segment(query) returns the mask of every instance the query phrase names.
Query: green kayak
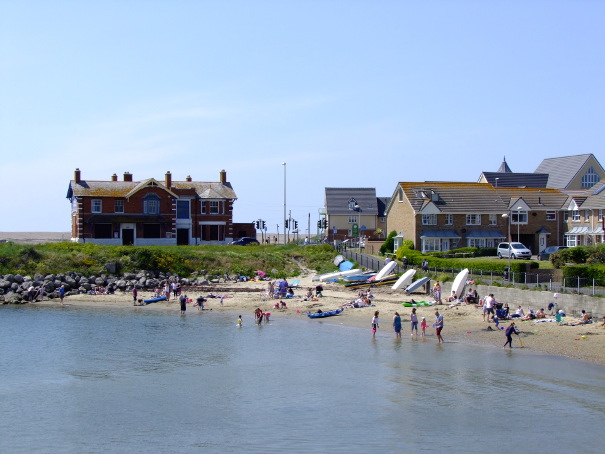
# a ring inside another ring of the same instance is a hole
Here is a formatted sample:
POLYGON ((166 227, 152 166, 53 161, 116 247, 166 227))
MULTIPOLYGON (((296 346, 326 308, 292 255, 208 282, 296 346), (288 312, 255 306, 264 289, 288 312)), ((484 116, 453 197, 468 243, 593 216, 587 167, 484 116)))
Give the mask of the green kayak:
POLYGON ((422 307, 431 306, 435 304, 436 303, 432 302, 419 301, 417 302, 406 302, 400 303, 405 307, 422 307))

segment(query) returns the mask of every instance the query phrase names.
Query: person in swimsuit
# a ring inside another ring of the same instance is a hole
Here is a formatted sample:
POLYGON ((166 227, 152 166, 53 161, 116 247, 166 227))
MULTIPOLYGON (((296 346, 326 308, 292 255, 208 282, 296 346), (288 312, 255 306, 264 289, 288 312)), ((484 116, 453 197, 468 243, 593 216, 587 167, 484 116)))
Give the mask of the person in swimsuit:
POLYGON ((401 338, 401 329, 402 325, 401 322, 401 318, 397 311, 395 314, 393 320, 393 327, 396 334, 396 338, 401 338))
POLYGON ((372 327, 373 337, 375 337, 376 331, 378 329, 379 325, 379 320, 378 315, 379 317, 379 311, 375 311, 374 315, 372 319, 372 327))

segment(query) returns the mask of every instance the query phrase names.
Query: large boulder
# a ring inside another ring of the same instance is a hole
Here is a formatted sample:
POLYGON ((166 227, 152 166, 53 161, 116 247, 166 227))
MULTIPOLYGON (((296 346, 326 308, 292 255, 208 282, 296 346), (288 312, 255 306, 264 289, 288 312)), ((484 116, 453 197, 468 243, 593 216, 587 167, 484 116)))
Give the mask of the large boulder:
POLYGON ((6 289, 10 288, 11 284, 11 283, 9 280, 5 279, 0 279, 0 289, 6 290, 6 289))
POLYGON ((23 276, 18 274, 16 275, 14 275, 14 281, 15 283, 22 284, 24 280, 23 276))
POLYGON ((7 304, 19 304, 23 302, 23 300, 22 295, 12 292, 10 292, 4 295, 4 302, 7 304))

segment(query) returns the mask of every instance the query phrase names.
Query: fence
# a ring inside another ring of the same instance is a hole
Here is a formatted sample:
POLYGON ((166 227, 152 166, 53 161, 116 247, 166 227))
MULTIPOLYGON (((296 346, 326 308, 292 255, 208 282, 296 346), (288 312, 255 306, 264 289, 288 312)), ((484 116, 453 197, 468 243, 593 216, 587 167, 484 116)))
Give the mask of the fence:
MULTIPOLYGON (((576 277, 564 278, 560 281, 554 280, 550 274, 523 272, 498 272, 469 269, 469 280, 476 280, 485 285, 507 286, 546 290, 555 292, 605 296, 605 282, 600 280, 576 277)), ((340 252, 344 257, 358 263, 360 267, 377 270, 381 269, 384 265, 385 261, 376 257, 358 252, 348 250, 340 252)), ((462 269, 450 268, 429 267, 428 273, 433 275, 442 274, 449 274, 454 278, 462 269)), ((400 273, 404 271, 402 266, 398 263, 393 272, 400 273)))

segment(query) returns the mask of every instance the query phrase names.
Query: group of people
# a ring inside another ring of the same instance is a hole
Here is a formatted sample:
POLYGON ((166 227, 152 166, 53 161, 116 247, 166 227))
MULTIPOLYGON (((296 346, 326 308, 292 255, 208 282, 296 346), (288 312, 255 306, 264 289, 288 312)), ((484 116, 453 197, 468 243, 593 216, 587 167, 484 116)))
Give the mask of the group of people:
MULTIPOLYGON (((439 343, 443 343, 443 338, 441 333, 444 325, 443 315, 437 310, 435 312, 435 322, 432 326, 435 328, 435 332, 439 343)), ((411 336, 418 335, 418 329, 419 321, 416 307, 412 309, 410 315, 411 336)), ((397 338, 401 338, 402 322, 400 314, 395 312, 392 323, 393 329, 397 338)), ((379 328, 379 311, 375 311, 371 322, 373 337, 375 337, 377 329, 379 328)), ((423 337, 426 335, 426 328, 428 328, 428 324, 425 317, 421 317, 420 323, 421 333, 423 337)))

